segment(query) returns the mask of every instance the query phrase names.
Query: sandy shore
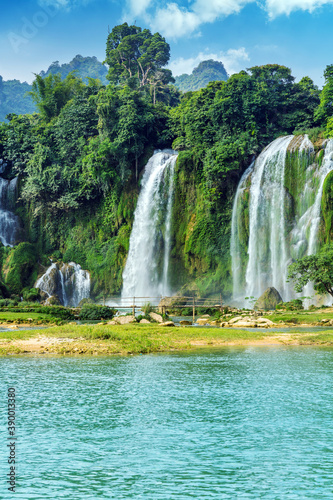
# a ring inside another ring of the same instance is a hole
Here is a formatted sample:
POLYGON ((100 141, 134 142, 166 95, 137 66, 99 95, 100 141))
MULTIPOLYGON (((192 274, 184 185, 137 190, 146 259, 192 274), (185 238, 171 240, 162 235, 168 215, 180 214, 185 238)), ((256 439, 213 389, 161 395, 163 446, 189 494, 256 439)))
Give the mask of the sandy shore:
MULTIPOLYGON (((41 354, 94 355, 131 354, 140 352, 140 346, 137 350, 133 347, 127 348, 115 342, 109 340, 80 338, 71 338, 50 336, 39 334, 31 338, 25 339, 4 339, 0 340, 0 353, 4 355, 9 354, 41 354)), ((291 332, 293 333, 282 333, 272 334, 259 338, 244 338, 230 339, 222 337, 202 339, 201 337, 188 339, 176 339, 167 345, 162 345, 157 348, 152 348, 149 352, 165 352, 203 348, 242 346, 286 346, 309 345, 331 345, 331 342, 319 341, 317 343, 315 338, 309 340, 309 334, 291 332)))

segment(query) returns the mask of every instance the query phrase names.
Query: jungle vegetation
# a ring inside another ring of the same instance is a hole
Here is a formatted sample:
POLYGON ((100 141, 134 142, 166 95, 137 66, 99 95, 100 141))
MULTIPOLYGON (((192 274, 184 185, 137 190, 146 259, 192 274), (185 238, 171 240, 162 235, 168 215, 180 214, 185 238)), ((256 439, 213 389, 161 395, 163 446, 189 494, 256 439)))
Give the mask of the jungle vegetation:
MULTIPOLYGON (((111 30, 106 43, 107 84, 90 77, 86 81, 71 71, 63 78, 53 71, 44 76, 37 74, 30 93, 39 113, 20 115, 13 110, 8 116, 9 122, 0 124, 0 157, 7 165, 4 175, 9 179, 19 175, 20 192, 16 212, 22 220, 25 241, 32 245, 40 261, 51 256, 66 262, 73 260, 92 273, 93 293, 96 297, 119 293, 121 286, 121 277, 128 250, 129 239, 143 167, 155 148, 173 147, 179 151, 175 186, 172 265, 175 286, 204 295, 221 292, 226 298, 231 291, 229 248, 232 201, 240 177, 253 158, 270 142, 280 135, 305 131, 315 127, 324 135, 333 134, 332 90, 333 86, 333 65, 326 68, 324 88, 321 92, 307 75, 297 83, 289 68, 275 64, 253 67, 233 75, 225 81, 214 81, 201 90, 182 93, 174 86, 171 72, 166 68, 170 55, 170 46, 160 34, 125 23, 111 30)), ((4 260, 17 251, 4 249, 4 260)), ((34 286, 32 281, 24 286, 34 286)))

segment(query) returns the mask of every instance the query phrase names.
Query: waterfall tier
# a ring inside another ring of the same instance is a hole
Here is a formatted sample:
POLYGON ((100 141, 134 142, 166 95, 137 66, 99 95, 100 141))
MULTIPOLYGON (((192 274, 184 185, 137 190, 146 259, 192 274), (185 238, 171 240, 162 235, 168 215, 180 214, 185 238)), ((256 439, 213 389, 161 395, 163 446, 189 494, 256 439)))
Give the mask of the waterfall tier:
POLYGON ((122 297, 155 297, 171 294, 168 277, 171 246, 171 224, 174 186, 173 181, 177 154, 171 150, 155 152, 146 165, 141 184, 141 190, 134 216, 133 226, 130 238, 129 251, 125 268, 123 274, 123 282, 122 297))
POLYGON ((315 155, 314 148, 307 135, 298 137, 290 136, 278 138, 266 148, 244 174, 239 184, 234 202, 232 220, 231 252, 233 279, 233 299, 239 305, 246 305, 245 296, 258 298, 267 287, 274 286, 279 292, 285 302, 295 297, 292 284, 287 282, 288 266, 293 260, 315 253, 318 248, 318 233, 320 221, 320 212, 324 181, 327 175, 333 168, 333 140, 328 141, 323 152, 315 155))
POLYGON ((55 296, 58 298, 62 305, 76 308, 82 299, 90 297, 90 277, 89 272, 82 270, 81 266, 71 261, 69 264, 62 264, 54 263, 47 269, 46 273, 37 280, 35 287, 40 289, 50 297, 55 296))
POLYGON ((13 246, 15 243, 18 237, 20 226, 18 217, 11 211, 15 205, 17 186, 17 178, 15 178, 10 181, 4 179, 0 177, 0 240, 3 245, 8 246, 13 246))

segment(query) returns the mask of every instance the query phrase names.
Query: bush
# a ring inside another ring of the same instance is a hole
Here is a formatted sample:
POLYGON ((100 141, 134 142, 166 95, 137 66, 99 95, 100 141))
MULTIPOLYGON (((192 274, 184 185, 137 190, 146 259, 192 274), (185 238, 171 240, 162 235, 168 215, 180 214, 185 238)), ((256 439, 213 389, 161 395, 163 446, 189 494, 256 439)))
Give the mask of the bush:
POLYGON ((186 308, 182 309, 181 314, 181 316, 192 316, 193 312, 193 308, 187 307, 189 308, 186 308))
POLYGON ((5 283, 10 290, 16 294, 21 294, 22 290, 33 285, 37 278, 37 262, 38 258, 36 249, 31 243, 23 242, 13 249, 11 251, 8 258, 7 258, 3 269, 5 277, 5 283))
POLYGON ((277 305, 276 308, 278 310, 285 310, 289 311, 298 310, 302 310, 304 309, 303 304, 301 299, 294 299, 294 300, 287 302, 283 302, 277 305))
POLYGON ((108 319, 112 319, 116 311, 116 310, 111 307, 87 303, 82 306, 79 316, 79 320, 95 320, 108 319))
POLYGON ((149 313, 153 311, 153 307, 151 303, 149 302, 145 303, 141 308, 141 309, 144 313, 144 315, 145 317, 149 315, 149 313))
POLYGON ((40 300, 40 290, 36 288, 33 288, 29 289, 25 289, 23 292, 23 297, 24 301, 31 302, 36 302, 40 300))

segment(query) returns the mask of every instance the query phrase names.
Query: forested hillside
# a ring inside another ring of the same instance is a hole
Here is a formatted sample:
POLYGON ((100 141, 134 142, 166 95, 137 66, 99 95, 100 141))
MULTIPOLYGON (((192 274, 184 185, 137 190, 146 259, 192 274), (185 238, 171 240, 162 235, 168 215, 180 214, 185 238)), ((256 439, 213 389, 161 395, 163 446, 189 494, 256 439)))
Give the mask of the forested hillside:
MULTIPOLYGON (((38 262, 47 262, 47 257, 76 262, 92 273, 94 297, 119 293, 143 167, 155 148, 171 147, 179 151, 176 169, 172 230, 171 272, 173 288, 194 291, 202 295, 220 292, 227 298, 231 291, 229 247, 230 243, 230 221, 234 194, 240 177, 253 158, 270 142, 280 135, 303 132, 316 127, 316 134, 333 134, 332 108, 333 66, 326 68, 324 89, 321 93, 311 80, 306 76, 296 83, 289 68, 273 64, 252 68, 231 76, 228 80, 210 83, 205 89, 183 95, 174 87, 171 72, 165 68, 170 58, 169 45, 160 34, 125 24, 113 28, 107 40, 106 61, 109 67, 107 86, 91 78, 86 82, 72 72, 63 79, 58 75, 37 76, 30 91, 39 113, 32 115, 12 115, 10 122, 0 125, 0 157, 6 165, 4 174, 7 179, 19 176, 19 197, 15 209, 22 222, 23 232, 21 239, 29 243, 29 254, 25 260, 31 264, 29 276, 19 282, 21 287, 31 287, 38 270, 38 262)), ((13 287, 8 277, 15 261, 21 262, 22 244, 12 249, 3 249, 3 278, 9 288, 13 287)))
MULTIPOLYGON (((30 114, 36 111, 35 105, 29 93, 32 87, 26 82, 21 82, 18 80, 12 80, 4 81, 0 75, 0 122, 5 120, 7 114, 30 114)), ((107 84, 106 75, 108 71, 107 67, 98 61, 96 57, 84 57, 77 54, 70 63, 61 64, 57 61, 53 62, 46 71, 41 71, 40 74, 44 79, 45 76, 59 74, 63 80, 70 72, 75 71, 76 75, 80 77, 87 83, 89 78, 99 79, 103 84, 107 84)))
POLYGON ((190 75, 184 74, 175 77, 175 86, 183 92, 200 90, 202 88, 206 87, 210 82, 215 81, 225 81, 229 78, 222 62, 211 60, 207 60, 202 62, 194 69, 190 75))

